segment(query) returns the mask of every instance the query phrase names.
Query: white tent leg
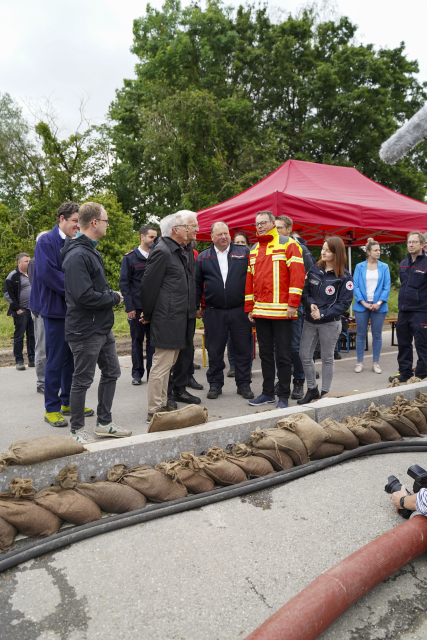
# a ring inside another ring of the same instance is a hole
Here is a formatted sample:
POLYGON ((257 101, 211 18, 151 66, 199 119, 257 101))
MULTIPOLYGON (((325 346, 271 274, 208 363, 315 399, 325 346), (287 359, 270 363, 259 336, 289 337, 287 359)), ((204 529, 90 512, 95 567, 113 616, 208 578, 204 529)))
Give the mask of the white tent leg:
MULTIPOLYGON (((351 247, 349 244, 348 249, 348 270, 351 274, 352 272, 352 260, 351 247)), ((350 306, 350 315, 352 315, 352 303, 350 306)))

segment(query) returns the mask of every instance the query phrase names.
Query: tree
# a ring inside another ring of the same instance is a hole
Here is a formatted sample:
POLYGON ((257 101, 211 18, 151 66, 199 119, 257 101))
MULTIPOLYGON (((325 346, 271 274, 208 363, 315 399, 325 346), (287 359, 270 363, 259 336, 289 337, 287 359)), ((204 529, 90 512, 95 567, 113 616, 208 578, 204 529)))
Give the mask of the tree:
POLYGON ((379 160, 379 147, 405 119, 412 116, 427 98, 426 87, 416 81, 417 63, 406 60, 403 43, 397 49, 379 49, 354 43, 356 28, 345 16, 337 21, 320 19, 313 8, 273 23, 265 7, 241 6, 235 11, 223 6, 220 0, 208 0, 204 11, 195 3, 183 8, 178 0, 166 0, 161 11, 148 6, 145 16, 134 21, 133 53, 138 57, 135 80, 125 80, 110 108, 112 135, 116 156, 113 172, 114 188, 126 211, 131 211, 138 225, 153 214, 162 216, 182 207, 197 210, 224 200, 257 182, 289 158, 355 167, 371 178, 397 191, 422 200, 426 192, 426 142, 392 168, 379 160))

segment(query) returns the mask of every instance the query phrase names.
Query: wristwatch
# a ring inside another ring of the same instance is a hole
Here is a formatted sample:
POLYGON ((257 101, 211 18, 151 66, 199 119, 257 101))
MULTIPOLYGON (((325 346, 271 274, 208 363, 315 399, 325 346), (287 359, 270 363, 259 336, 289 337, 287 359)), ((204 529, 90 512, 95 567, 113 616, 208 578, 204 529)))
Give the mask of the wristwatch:
POLYGON ((404 499, 408 496, 403 496, 400 498, 399 505, 400 503, 400 508, 402 509, 406 508, 404 506, 404 499))

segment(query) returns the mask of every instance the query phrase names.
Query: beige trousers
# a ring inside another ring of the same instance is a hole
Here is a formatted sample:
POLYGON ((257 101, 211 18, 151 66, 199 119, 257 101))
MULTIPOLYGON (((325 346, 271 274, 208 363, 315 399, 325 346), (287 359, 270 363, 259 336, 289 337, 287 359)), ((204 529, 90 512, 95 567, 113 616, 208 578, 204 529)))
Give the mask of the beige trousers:
POLYGON ((152 362, 152 366, 150 371, 147 391, 148 409, 148 413, 154 413, 159 408, 167 405, 167 394, 170 370, 175 363, 179 354, 179 350, 160 349, 156 347, 152 362))

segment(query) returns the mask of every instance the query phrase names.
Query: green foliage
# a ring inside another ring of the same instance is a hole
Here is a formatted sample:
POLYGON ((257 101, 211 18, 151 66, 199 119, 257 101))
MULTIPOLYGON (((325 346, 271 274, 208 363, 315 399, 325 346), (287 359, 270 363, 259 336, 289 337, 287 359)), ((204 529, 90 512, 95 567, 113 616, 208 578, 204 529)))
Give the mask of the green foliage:
POLYGON ((204 11, 195 3, 183 8, 177 0, 166 0, 160 12, 148 5, 146 15, 134 21, 134 42, 132 50, 138 58, 135 80, 125 80, 110 108, 111 132, 116 154, 113 176, 116 192, 126 211, 132 211, 136 223, 142 223, 153 214, 161 217, 182 207, 197 210, 227 199, 255 183, 289 158, 355 167, 371 178, 397 191, 422 200, 426 192, 426 142, 393 167, 380 162, 378 152, 381 142, 389 137, 402 122, 416 112, 427 98, 426 89, 417 82, 418 64, 405 59, 404 45, 392 50, 354 44, 356 28, 346 17, 337 22, 320 21, 312 9, 305 10, 298 16, 272 22, 265 6, 240 6, 235 12, 217 0, 208 0, 204 11))
POLYGON ((16 255, 21 252, 26 252, 32 257, 33 255, 34 243, 29 236, 29 228, 25 219, 21 218, 12 217, 7 207, 0 203, 0 281, 2 284, 7 276, 16 266, 16 255))

